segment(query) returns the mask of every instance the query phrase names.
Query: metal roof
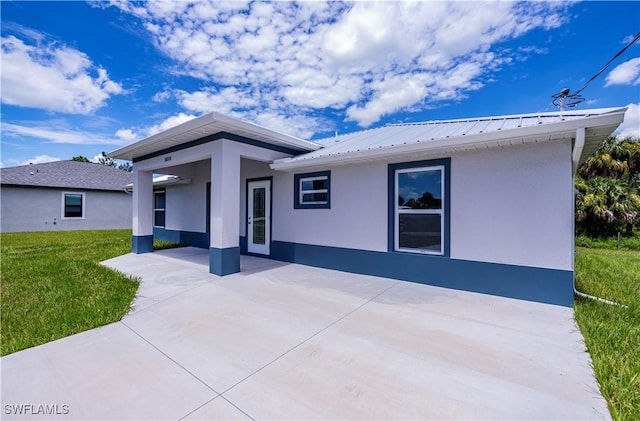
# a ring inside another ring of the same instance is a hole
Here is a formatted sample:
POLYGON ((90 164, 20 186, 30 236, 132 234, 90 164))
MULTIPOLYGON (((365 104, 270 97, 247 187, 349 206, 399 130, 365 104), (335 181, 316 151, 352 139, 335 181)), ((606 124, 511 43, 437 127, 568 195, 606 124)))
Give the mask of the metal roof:
POLYGON ((131 172, 126 171, 100 164, 72 161, 57 161, 53 162, 19 166, 0 169, 0 184, 6 185, 65 188, 72 189, 104 190, 123 191, 126 185, 132 183, 132 176, 131 172))
POLYGON ((586 128, 586 142, 579 162, 583 161, 608 136, 614 131, 623 120, 626 108, 607 108, 599 109, 514 115, 403 124, 394 124, 316 141, 324 148, 294 157, 275 161, 270 167, 279 170, 327 166, 379 159, 398 158, 409 156, 443 154, 451 152, 512 145, 517 144, 575 138, 575 130, 580 127, 586 128))
POLYGON ((107 156, 118 159, 130 160, 177 146, 212 135, 224 132, 303 152, 316 150, 321 147, 318 144, 292 136, 274 131, 252 123, 247 122, 215 112, 211 112, 201 116, 112 152, 107 156))

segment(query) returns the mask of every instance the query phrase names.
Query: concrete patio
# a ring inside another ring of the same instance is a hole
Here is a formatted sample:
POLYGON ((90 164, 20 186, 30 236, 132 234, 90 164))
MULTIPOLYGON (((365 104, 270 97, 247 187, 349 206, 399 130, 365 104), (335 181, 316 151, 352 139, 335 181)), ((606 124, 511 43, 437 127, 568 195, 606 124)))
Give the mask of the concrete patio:
POLYGON ((446 289, 376 277, 345 273, 243 256, 240 273, 220 278, 208 273, 208 251, 186 247, 139 255, 129 254, 103 262, 108 266, 143 279, 133 310, 119 322, 1 358, 3 419, 470 419, 611 419, 594 377, 591 362, 569 308, 446 289), (37 414, 38 405, 48 405, 60 414, 37 414))

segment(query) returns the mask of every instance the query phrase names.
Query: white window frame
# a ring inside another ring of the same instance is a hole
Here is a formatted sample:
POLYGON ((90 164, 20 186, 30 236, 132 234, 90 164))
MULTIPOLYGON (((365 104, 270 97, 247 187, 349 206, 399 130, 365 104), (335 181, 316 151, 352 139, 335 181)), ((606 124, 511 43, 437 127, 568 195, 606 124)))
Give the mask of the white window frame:
POLYGON ((394 251, 408 252, 412 253, 436 255, 445 255, 445 223, 444 219, 445 213, 445 165, 435 165, 437 166, 416 167, 399 169, 395 169, 394 178, 394 251), (441 209, 400 209, 398 202, 399 191, 398 178, 398 174, 405 173, 427 171, 433 171, 439 169, 441 177, 441 209), (434 251, 422 249, 408 248, 401 248, 399 245, 399 234, 400 214, 431 214, 440 215, 441 251, 434 251))
POLYGON ((166 201, 167 199, 166 190, 154 190, 153 193, 153 216, 152 214, 153 222, 153 227, 160 228, 164 228, 166 227, 166 201), (156 216, 156 211, 163 211, 165 216, 164 220, 165 224, 165 225, 159 226, 161 225, 156 225, 155 214, 156 216), (160 194, 160 193, 164 194, 165 199, 165 203, 164 208, 156 208, 156 194, 160 194))
POLYGON ((84 220, 86 215, 85 211, 86 205, 86 194, 83 192, 77 192, 63 191, 61 194, 61 219, 66 220, 84 220), (66 195, 77 195, 81 196, 82 208, 82 217, 69 217, 65 216, 66 204, 66 195))
POLYGON ((303 190, 303 184, 304 182, 320 180, 326 180, 328 185, 329 176, 325 175, 320 176, 316 176, 300 178, 299 181, 299 191, 298 204, 302 206, 309 205, 326 205, 330 202, 328 200, 329 189, 303 190), (323 201, 312 201, 306 202, 303 200, 304 194, 309 194, 312 193, 327 193, 327 200, 323 201))

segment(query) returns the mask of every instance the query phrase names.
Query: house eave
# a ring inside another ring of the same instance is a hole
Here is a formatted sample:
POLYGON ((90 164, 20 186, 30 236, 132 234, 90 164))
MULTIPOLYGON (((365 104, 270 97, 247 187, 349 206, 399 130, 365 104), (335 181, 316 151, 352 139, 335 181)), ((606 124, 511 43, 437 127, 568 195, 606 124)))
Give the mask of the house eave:
POLYGON ((138 157, 143 156, 222 132, 226 132, 279 146, 285 147, 304 152, 314 151, 322 147, 312 142, 282 133, 251 123, 247 122, 215 112, 211 112, 154 135, 109 153, 107 157, 132 161, 138 157))

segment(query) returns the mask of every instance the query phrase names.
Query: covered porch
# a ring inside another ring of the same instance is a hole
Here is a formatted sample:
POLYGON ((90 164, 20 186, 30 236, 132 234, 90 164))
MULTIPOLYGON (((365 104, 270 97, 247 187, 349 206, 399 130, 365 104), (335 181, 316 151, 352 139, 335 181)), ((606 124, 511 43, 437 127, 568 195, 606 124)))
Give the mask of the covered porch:
POLYGON ((269 255, 270 229, 269 206, 272 172, 268 165, 275 160, 293 156, 319 148, 316 144, 216 113, 210 113, 111 153, 112 158, 133 160, 133 224, 132 251, 137 254, 152 252, 154 237, 208 249, 210 273, 222 276, 239 272, 241 248, 249 248, 250 244, 241 244, 245 239, 263 244, 264 248, 255 250, 257 254, 269 255), (154 185, 154 173, 170 176, 164 186, 154 185), (248 210, 253 204, 257 206, 254 212, 248 210), (253 232, 254 220, 258 231, 253 232), (249 181, 262 181, 252 185, 249 181))

